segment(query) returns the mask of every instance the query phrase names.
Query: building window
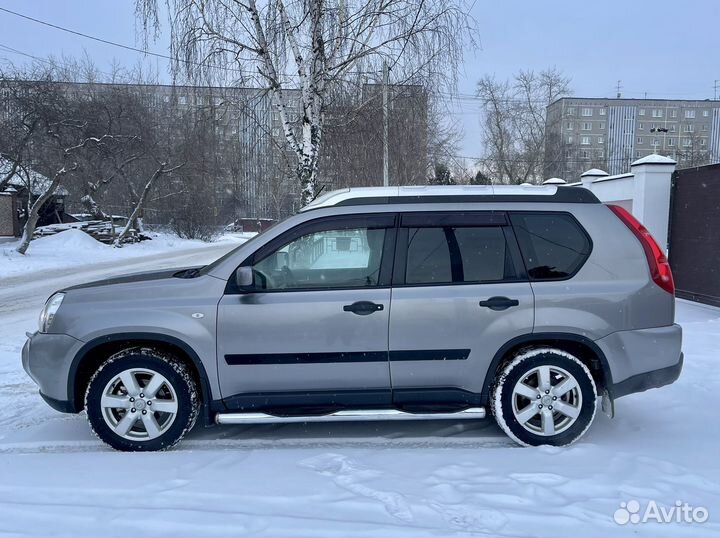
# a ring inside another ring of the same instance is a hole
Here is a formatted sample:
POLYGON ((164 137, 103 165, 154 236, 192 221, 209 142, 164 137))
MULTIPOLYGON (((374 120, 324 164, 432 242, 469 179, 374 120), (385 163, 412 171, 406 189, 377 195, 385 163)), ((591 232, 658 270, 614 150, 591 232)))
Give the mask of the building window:
POLYGON ((676 132, 676 126, 674 123, 670 128, 670 132, 676 132))
POLYGON ((672 119, 673 118, 677 118, 677 110, 675 109, 674 108, 671 112, 672 119))
POLYGON ((667 140, 667 144, 670 148, 671 147, 674 145, 674 142, 672 138, 668 138, 667 140))
POLYGON ((643 138, 644 137, 638 137, 637 139, 637 143, 639 144, 643 144, 644 143, 643 138))
POLYGON ((641 116, 645 116, 645 109, 641 109, 643 108, 639 109, 639 115, 641 116))
POLYGON ((573 122, 568 122, 567 125, 567 129, 569 130, 573 130, 574 128, 574 126, 573 122))
POLYGON ((638 126, 639 130, 644 130, 644 123, 640 122, 639 122, 638 126))
POLYGON ((584 145, 589 145, 590 143, 590 137, 588 136, 582 136, 581 139, 581 144, 584 145))
POLYGON ((685 118, 692 119, 694 119, 696 116, 696 112, 693 108, 693 110, 686 110, 685 113, 685 118))
POLYGON ((590 122, 583 122, 582 126, 582 130, 589 131, 587 130, 592 130, 592 123, 590 122))
POLYGON ((598 144, 604 144, 604 137, 600 136, 597 139, 598 144))
POLYGON ((684 127, 683 131, 687 133, 691 133, 695 132, 693 124, 685 124, 684 127))
POLYGON ((574 136, 570 135, 567 140, 568 144, 572 144, 573 142, 573 137, 574 136))
POLYGON ((187 103, 187 97, 185 96, 180 96, 179 99, 179 104, 182 105, 186 105, 187 103))
POLYGON ((599 111, 599 115, 601 116, 605 116, 606 114, 606 109, 604 108, 600 108, 599 111))
POLYGON ((655 139, 653 139, 653 146, 657 147, 659 144, 659 142, 657 138, 655 139))
POLYGON ((707 117, 709 116, 709 112, 708 110, 704 110, 703 113, 703 117, 707 117))
POLYGON ((705 146, 706 144, 706 139, 702 138, 704 139, 701 139, 701 146, 705 146))
POLYGON ((701 129, 702 131, 706 131, 708 130, 707 126, 708 128, 707 124, 703 124, 701 129))
POLYGON ((692 144, 692 140, 689 138, 684 138, 683 141, 683 146, 686 147, 690 147, 692 144))
POLYGON ((567 115, 572 116, 576 115, 575 114, 575 108, 573 107, 569 107, 567 110, 567 115))
POLYGON ((593 116, 593 112, 592 108, 582 108, 582 116, 585 117, 589 117, 593 116))
POLYGON ((584 159, 589 159, 589 151, 587 150, 582 150, 581 153, 581 158, 584 159))
POLYGON ((663 113, 662 109, 653 109, 652 112, 652 117, 655 118, 661 118, 663 117, 663 113))

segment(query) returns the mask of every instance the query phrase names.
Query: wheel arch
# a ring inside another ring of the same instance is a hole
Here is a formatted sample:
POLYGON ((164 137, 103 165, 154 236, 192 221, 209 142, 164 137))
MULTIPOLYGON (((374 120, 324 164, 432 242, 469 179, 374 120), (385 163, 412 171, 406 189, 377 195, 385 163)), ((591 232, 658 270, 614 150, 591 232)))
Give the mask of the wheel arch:
POLYGON ((211 411, 218 405, 213 401, 208 375, 199 356, 192 347, 185 342, 175 337, 159 333, 133 332, 127 332, 101 336, 86 343, 78 352, 72 362, 68 377, 68 396, 70 400, 70 404, 75 412, 79 412, 83 409, 84 394, 91 377, 103 361, 113 354, 129 347, 138 346, 146 346, 170 352, 182 360, 189 366, 201 389, 201 417, 206 425, 212 423, 211 411))
POLYGON ((553 347, 567 352, 577 357, 590 371, 597 388, 601 395, 603 390, 609 390, 611 397, 613 384, 611 371, 606 357, 600 348, 593 341, 586 337, 571 333, 548 332, 544 333, 532 333, 516 337, 505 343, 495 354, 486 373, 482 391, 482 401, 489 404, 490 387, 504 366, 521 350, 525 348, 543 346, 553 347))

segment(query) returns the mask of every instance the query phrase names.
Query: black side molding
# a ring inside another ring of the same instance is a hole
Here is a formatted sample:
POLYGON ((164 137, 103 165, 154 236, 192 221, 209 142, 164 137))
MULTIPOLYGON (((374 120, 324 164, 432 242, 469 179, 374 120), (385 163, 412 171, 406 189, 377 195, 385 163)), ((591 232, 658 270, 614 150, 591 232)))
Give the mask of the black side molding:
POLYGON ((364 362, 409 361, 433 361, 466 360, 470 353, 471 349, 439 349, 435 350, 394 350, 389 353, 382 351, 344 352, 296 353, 248 354, 226 354, 224 358, 228 365, 268 365, 291 364, 314 364, 337 363, 364 362))

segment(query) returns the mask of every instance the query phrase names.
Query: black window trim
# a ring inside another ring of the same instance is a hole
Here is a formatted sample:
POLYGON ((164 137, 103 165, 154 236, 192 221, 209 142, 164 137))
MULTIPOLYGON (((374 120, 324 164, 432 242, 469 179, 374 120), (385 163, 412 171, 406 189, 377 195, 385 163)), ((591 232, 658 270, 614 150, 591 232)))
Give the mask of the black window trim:
POLYGON ((452 286, 487 285, 527 282, 528 278, 517 240, 512 230, 506 211, 488 210, 484 211, 463 211, 459 212, 433 211, 405 213, 400 214, 399 224, 397 234, 392 279, 392 288, 410 288, 452 286), (405 277, 407 258, 409 228, 440 228, 449 226, 460 227, 479 227, 484 226, 501 228, 508 248, 516 277, 501 280, 456 282, 426 283, 405 283, 405 277))
POLYGON ((577 218, 569 211, 528 210, 518 210, 516 211, 508 211, 508 216, 511 228, 515 237, 521 262, 528 279, 531 283, 540 282, 562 282, 572 279, 585 265, 592 254, 594 248, 594 244, 590 235, 577 218), (589 247, 588 252, 583 260, 572 273, 565 277, 559 278, 534 278, 530 277, 522 252, 519 247, 520 243, 517 237, 517 231, 512 219, 512 215, 519 215, 530 214, 535 215, 539 214, 546 215, 562 215, 569 216, 575 223, 578 229, 584 235, 588 242, 589 247))
POLYGON ((303 222, 288 230, 251 253, 237 267, 252 266, 285 245, 304 235, 321 231, 343 229, 361 228, 386 230, 378 280, 378 284, 374 286, 344 286, 277 289, 260 289, 244 290, 237 287, 235 279, 236 267, 227 283, 224 295, 244 295, 264 293, 286 293, 355 290, 386 289, 390 288, 393 269, 393 262, 397 239, 398 213, 372 213, 322 217, 303 222))

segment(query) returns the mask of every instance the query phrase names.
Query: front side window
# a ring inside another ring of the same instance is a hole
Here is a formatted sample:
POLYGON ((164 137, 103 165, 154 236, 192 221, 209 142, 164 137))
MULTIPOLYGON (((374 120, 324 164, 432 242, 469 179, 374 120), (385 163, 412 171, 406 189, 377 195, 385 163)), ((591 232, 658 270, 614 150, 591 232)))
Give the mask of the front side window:
POLYGON ((582 266, 590 254, 591 244, 587 236, 573 217, 563 213, 513 213, 511 218, 530 279, 535 280, 558 280, 570 277, 582 266))
POLYGON ((252 265, 254 280, 253 288, 260 290, 275 290, 370 287, 378 285, 386 230, 382 228, 352 228, 319 231, 300 236, 263 257, 252 265))
POLYGON ((515 269, 508 251, 502 227, 497 226, 467 227, 445 226, 436 227, 408 228, 407 253, 405 272, 405 283, 410 285, 497 282, 516 277, 515 269))

